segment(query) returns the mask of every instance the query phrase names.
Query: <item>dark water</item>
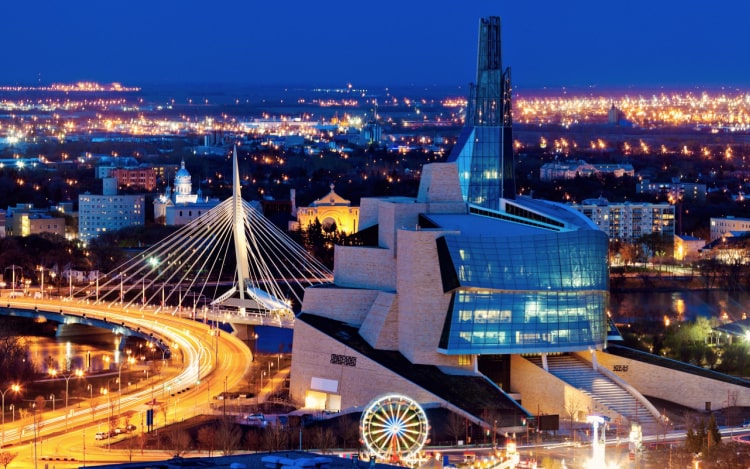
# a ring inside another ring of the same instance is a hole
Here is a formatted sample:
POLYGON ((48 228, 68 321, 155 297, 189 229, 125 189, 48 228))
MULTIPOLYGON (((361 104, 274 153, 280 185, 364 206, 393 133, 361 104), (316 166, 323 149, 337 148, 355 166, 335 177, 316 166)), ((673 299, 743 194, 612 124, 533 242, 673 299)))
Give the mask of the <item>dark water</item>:
POLYGON ((644 292, 612 293, 610 297, 610 313, 615 322, 635 322, 647 320, 663 320, 664 316, 669 317, 671 321, 694 320, 698 317, 724 317, 731 321, 741 320, 750 310, 750 292, 692 291, 662 292, 644 292))

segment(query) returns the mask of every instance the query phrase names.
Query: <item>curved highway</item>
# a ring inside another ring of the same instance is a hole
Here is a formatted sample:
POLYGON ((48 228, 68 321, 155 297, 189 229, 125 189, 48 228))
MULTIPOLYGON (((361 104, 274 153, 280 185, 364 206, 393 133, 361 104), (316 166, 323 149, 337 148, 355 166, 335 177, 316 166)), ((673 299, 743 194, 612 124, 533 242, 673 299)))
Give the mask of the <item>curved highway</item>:
MULTIPOLYGON (((86 408, 68 407, 67 423, 64 410, 46 411, 37 417, 38 424, 35 429, 33 415, 12 423, 7 421, 3 429, 6 446, 3 450, 19 453, 12 466, 35 467, 53 461, 56 468, 81 466, 84 458, 88 463, 162 459, 170 454, 148 452, 144 454, 134 448, 127 451, 111 451, 108 440, 95 440, 97 431, 108 431, 108 416, 141 412, 154 407, 155 428, 160 428, 167 424, 196 414, 199 407, 205 407, 211 400, 211 385, 215 394, 239 384, 251 366, 252 354, 248 347, 237 338, 227 333, 215 334, 206 324, 157 312, 152 309, 122 308, 108 304, 91 304, 45 300, 9 299, 2 300, 11 307, 59 312, 61 308, 65 314, 101 318, 134 329, 148 330, 166 343, 174 344, 171 359, 175 373, 164 373, 162 381, 155 381, 135 391, 119 396, 114 392, 106 398, 98 397, 98 403, 86 408)), ((133 422, 137 427, 137 434, 141 431, 141 418, 133 422)))

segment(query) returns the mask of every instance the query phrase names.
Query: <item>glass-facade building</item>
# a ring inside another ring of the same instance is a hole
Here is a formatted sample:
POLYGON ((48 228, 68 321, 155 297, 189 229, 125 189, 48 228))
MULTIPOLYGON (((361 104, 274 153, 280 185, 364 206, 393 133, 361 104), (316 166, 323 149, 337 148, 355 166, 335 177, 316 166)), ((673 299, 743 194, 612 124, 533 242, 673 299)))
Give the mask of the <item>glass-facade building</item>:
POLYGON ((550 231, 531 236, 476 235, 445 235, 437 240, 443 289, 452 295, 439 346, 440 352, 448 354, 506 354, 574 351, 590 348, 600 349, 605 345, 607 330, 605 310, 608 302, 607 235, 601 231, 584 229, 559 232, 550 231))

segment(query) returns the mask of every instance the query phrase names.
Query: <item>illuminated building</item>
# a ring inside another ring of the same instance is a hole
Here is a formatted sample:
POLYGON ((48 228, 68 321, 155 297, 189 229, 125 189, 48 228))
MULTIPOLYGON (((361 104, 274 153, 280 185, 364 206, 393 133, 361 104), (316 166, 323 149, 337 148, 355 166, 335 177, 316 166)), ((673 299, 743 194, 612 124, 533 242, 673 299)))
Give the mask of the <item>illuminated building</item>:
POLYGON ((4 222, 4 230, 7 236, 17 236, 24 237, 37 234, 48 233, 60 236, 65 236, 65 221, 64 217, 56 216, 47 209, 35 209, 33 204, 18 204, 14 207, 9 207, 5 213, 4 222))
POLYGON ((706 244, 705 240, 691 236, 685 235, 674 235, 674 259, 681 261, 685 260, 694 261, 700 257, 700 252, 706 244))
POLYGON ((79 229, 78 236, 80 241, 87 244, 94 238, 106 232, 115 231, 131 225, 143 225, 145 221, 145 195, 118 195, 117 190, 117 182, 112 178, 104 178, 103 183, 103 195, 94 195, 89 193, 79 194, 79 229))
POLYGON ((290 224, 290 229, 305 229, 317 219, 321 224, 324 230, 328 230, 335 226, 336 230, 349 234, 358 231, 359 207, 351 207, 351 202, 338 195, 334 190, 334 185, 330 184, 331 191, 325 196, 312 202, 309 207, 299 207, 296 211, 297 221, 290 224))
POLYGON ((750 231, 750 218, 742 218, 730 216, 728 217, 710 217, 710 241, 712 242, 722 238, 740 235, 750 231))
POLYGON ((156 174, 153 168, 149 167, 139 167, 137 168, 116 168, 111 171, 111 176, 117 180, 119 185, 129 187, 137 187, 149 191, 156 189, 156 174))
POLYGON ((575 161, 564 161, 548 163, 543 164, 540 168, 540 181, 564 180, 573 179, 577 177, 583 177, 602 176, 610 174, 615 177, 634 176, 635 172, 633 166, 629 164, 590 164, 583 160, 575 161))
POLYGON ((290 396, 310 408, 335 410, 361 406, 383 392, 402 392, 420 402, 437 402, 478 421, 483 411, 467 395, 482 395, 505 426, 514 426, 530 414, 507 394, 523 388, 524 375, 514 372, 511 355, 603 350, 607 336, 606 308, 608 300, 607 237, 592 222, 566 205, 513 195, 512 152, 501 151, 511 138, 508 75, 499 73, 499 19, 490 18, 481 22, 478 85, 472 92, 475 113, 451 162, 424 165, 418 197, 363 198, 360 205, 359 230, 345 246, 336 246, 334 284, 306 289, 300 315, 295 323, 290 396), (503 112, 490 116, 502 101, 503 112))
POLYGON ((671 237, 675 235, 675 206, 665 203, 660 204, 627 202, 623 203, 610 203, 606 198, 586 199, 580 204, 574 204, 570 206, 592 220, 594 224, 604 231, 611 240, 617 240, 631 242, 645 235, 658 234, 671 237))
POLYGON ((201 194, 199 189, 198 194, 193 194, 192 189, 192 177, 185 167, 184 159, 174 177, 174 190, 168 187, 166 193, 157 197, 154 201, 154 214, 155 220, 169 226, 180 225, 184 225, 204 214, 212 208, 219 204, 219 199, 199 199, 201 194))
POLYGON ((515 193, 514 167, 512 132, 512 118, 510 69, 502 70, 500 43, 500 18, 492 17, 480 21, 480 37, 478 46, 477 75, 476 83, 471 85, 466 118, 466 123, 448 160, 457 163, 462 193, 468 203, 495 210, 499 208, 500 197, 513 198, 515 193))
POLYGON ((699 202, 706 202, 707 188, 706 184, 697 183, 675 182, 656 182, 648 179, 644 179, 640 182, 636 183, 636 193, 641 194, 653 194, 667 198, 677 198, 681 200, 689 200, 699 202))

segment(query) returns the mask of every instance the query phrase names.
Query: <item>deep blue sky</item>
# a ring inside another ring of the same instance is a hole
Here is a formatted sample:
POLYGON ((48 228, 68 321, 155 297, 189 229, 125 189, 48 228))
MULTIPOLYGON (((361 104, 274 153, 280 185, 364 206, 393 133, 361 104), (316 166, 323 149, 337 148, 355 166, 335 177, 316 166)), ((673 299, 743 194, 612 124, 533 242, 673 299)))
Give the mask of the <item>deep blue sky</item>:
POLYGON ((0 61, 0 84, 27 84, 89 80, 137 85, 156 83, 219 83, 341 85, 350 82, 355 86, 440 85, 462 85, 475 80, 476 42, 479 17, 494 15, 502 17, 504 64, 512 67, 514 85, 519 89, 595 86, 599 87, 716 86, 750 87, 750 59, 747 23, 750 17, 750 3, 746 0, 705 1, 689 0, 545 0, 431 0, 320 1, 300 0, 138 0, 116 1, 87 0, 4 1, 0 33, 5 43, 0 61))

